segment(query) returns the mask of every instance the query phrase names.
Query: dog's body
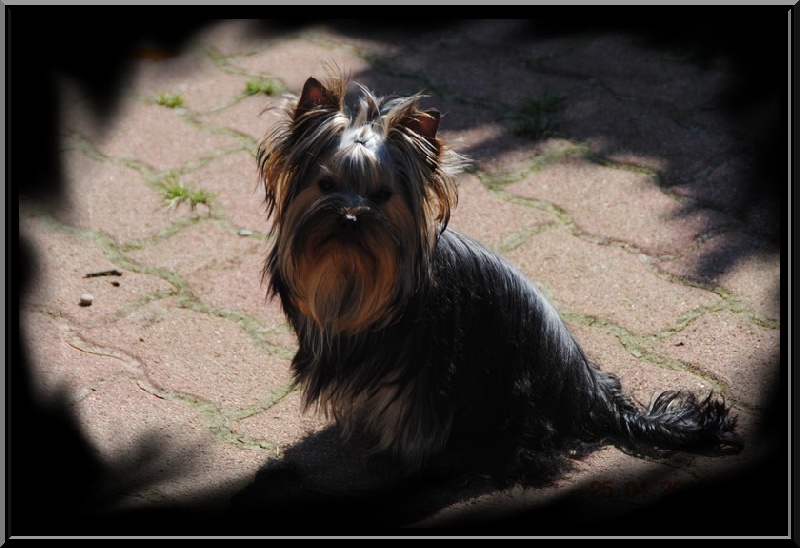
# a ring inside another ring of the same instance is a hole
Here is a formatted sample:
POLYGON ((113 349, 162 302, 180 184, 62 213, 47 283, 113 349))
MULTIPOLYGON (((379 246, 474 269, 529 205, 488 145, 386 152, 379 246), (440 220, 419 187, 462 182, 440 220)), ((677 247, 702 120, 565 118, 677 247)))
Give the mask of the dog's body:
POLYGON ((417 109, 419 97, 380 99, 362 87, 361 106, 354 115, 343 106, 346 81, 334 77, 325 86, 311 77, 298 100, 287 105, 285 121, 265 139, 258 154, 276 241, 263 271, 298 336, 299 349, 291 365, 307 406, 316 404, 349 434, 364 434, 373 441, 377 453, 390 455, 398 469, 410 473, 446 469, 486 472, 501 478, 536 482, 558 471, 565 457, 606 442, 639 452, 649 448, 702 450, 741 449, 734 422, 723 402, 711 396, 701 401, 684 392, 664 392, 645 411, 621 392, 619 380, 591 365, 557 313, 535 286, 502 258, 446 226, 456 199, 454 178, 464 161, 436 137, 439 114, 417 109))

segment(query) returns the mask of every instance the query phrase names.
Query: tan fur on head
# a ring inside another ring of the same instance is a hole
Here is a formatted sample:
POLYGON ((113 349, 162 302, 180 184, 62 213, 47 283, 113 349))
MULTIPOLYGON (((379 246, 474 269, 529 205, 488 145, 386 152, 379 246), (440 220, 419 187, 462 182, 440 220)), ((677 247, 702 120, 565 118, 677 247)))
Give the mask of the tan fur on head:
MULTIPOLYGON (((337 229, 333 226, 339 215, 326 215, 321 219, 305 217, 323 197, 315 185, 301 192, 287 212, 289 226, 303 227, 303 235, 287 234, 282 237, 286 245, 282 247, 278 260, 281 271, 296 299, 295 304, 303 314, 314 321, 320 327, 335 332, 355 332, 373 325, 379 326, 392 311, 393 303, 402 287, 403 258, 396 253, 397 247, 391 229, 368 227, 360 241, 345 241, 330 235, 337 229)), ((372 224, 380 223, 377 219, 371 220, 365 218, 361 221, 372 224)), ((387 212, 396 207, 387 205, 387 212)))
POLYGON ((419 109, 420 96, 380 98, 359 85, 361 95, 354 113, 343 104, 348 80, 333 75, 325 84, 309 77, 300 96, 285 103, 281 123, 263 139, 259 149, 258 160, 276 242, 265 269, 265 275, 279 272, 295 308, 321 330, 332 333, 349 333, 387 325, 405 296, 418 289, 427 273, 429 257, 458 200, 453 176, 462 169, 465 159, 451 151, 436 136, 440 114, 419 109), (345 214, 358 221, 359 233, 350 238, 337 231, 336 221, 345 214))

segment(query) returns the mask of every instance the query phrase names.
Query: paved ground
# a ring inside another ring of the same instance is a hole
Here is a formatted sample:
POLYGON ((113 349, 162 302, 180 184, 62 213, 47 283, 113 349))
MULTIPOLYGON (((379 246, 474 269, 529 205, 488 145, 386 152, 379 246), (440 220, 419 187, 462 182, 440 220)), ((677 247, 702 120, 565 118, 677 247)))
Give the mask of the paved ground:
MULTIPOLYGON (((787 396, 771 392, 778 380, 782 318, 780 245, 786 208, 774 191, 786 183, 759 164, 763 132, 780 113, 768 97, 749 106, 735 100, 736 65, 679 43, 654 42, 625 31, 576 33, 523 21, 478 20, 414 29, 321 23, 285 28, 232 20, 204 27, 177 52, 143 46, 129 64, 118 109, 99 121, 78 84, 64 80, 59 94, 66 193, 58 209, 24 197, 19 202, 20 238, 30 248, 35 267, 20 308, 20 330, 36 400, 44 406, 63 396, 87 444, 77 450, 96 467, 78 461, 64 472, 57 464, 69 449, 32 434, 28 439, 45 446, 63 485, 41 496, 42 505, 80 503, 85 476, 94 479, 109 515, 74 523, 58 533, 298 535, 373 532, 385 525, 424 527, 502 525, 501 534, 682 534, 690 524, 712 535, 786 533, 784 455, 766 481, 749 473, 781 450, 772 428, 787 396), (259 278, 270 230, 256 177, 255 144, 271 124, 283 92, 298 93, 306 77, 323 75, 323 63, 334 63, 382 94, 427 91, 426 105, 442 111, 441 135, 475 164, 460 180, 460 201, 451 226, 486 242, 538 282, 563 315, 591 359, 620 376, 627 391, 646 404, 653 392, 669 388, 721 392, 734 407, 747 445, 743 454, 721 458, 682 454, 664 462, 644 461, 609 447, 590 455, 554 486, 498 489, 477 480, 464 485, 386 485, 361 467, 357 450, 341 447, 334 432, 317 416, 301 413, 298 392, 290 389, 289 363, 296 344, 276 302, 268 302, 259 278), (721 519, 776 505, 780 513, 757 519, 721 519), (701 516, 676 509, 701 497, 708 497, 701 516), (200 199, 170 202, 169 187, 200 199), (89 307, 79 303, 83 293, 94 297, 89 307), (744 491, 756 487, 761 499, 744 491)), ((11 413, 12 430, 25 421, 11 413)), ((36 524, 19 534, 37 534, 36 524)))

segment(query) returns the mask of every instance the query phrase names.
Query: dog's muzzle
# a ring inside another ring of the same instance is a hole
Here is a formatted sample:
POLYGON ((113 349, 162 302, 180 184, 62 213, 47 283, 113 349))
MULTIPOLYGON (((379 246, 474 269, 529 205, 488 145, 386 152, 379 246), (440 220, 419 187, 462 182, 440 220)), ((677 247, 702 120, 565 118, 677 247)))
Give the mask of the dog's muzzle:
POLYGON ((361 228, 362 222, 362 216, 366 214, 370 213, 370 208, 365 199, 357 195, 350 194, 342 195, 341 202, 341 206, 339 210, 339 216, 337 220, 337 226, 340 230, 349 231, 355 231, 361 228))

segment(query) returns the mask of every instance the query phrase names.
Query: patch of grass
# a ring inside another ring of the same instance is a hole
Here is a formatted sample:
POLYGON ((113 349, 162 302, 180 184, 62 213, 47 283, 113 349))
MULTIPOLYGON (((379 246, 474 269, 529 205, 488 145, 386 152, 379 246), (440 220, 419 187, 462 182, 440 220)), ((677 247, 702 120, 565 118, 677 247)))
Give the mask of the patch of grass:
POLYGON ((156 103, 163 106, 170 108, 175 108, 179 107, 183 105, 184 100, 182 96, 166 93, 162 93, 156 97, 156 103))
POLYGON ((547 91, 541 95, 528 100, 520 107, 512 124, 514 132, 519 135, 537 139, 553 136, 557 133, 559 123, 556 115, 563 110, 565 97, 551 94, 547 91))
POLYGON ((700 55, 695 48, 690 45, 681 46, 676 44, 674 47, 668 48, 662 53, 662 58, 669 61, 678 62, 695 62, 700 59, 700 55))
POLYGON ((175 209, 182 203, 187 203, 192 211, 201 203, 210 209, 210 203, 216 195, 204 189, 196 189, 187 186, 175 176, 167 176, 163 182, 157 185, 158 189, 161 194, 168 202, 168 209, 175 209))
POLYGON ((252 95, 263 94, 268 96, 272 96, 282 92, 282 86, 277 81, 270 79, 256 79, 252 80, 248 80, 246 84, 246 95, 252 95))

